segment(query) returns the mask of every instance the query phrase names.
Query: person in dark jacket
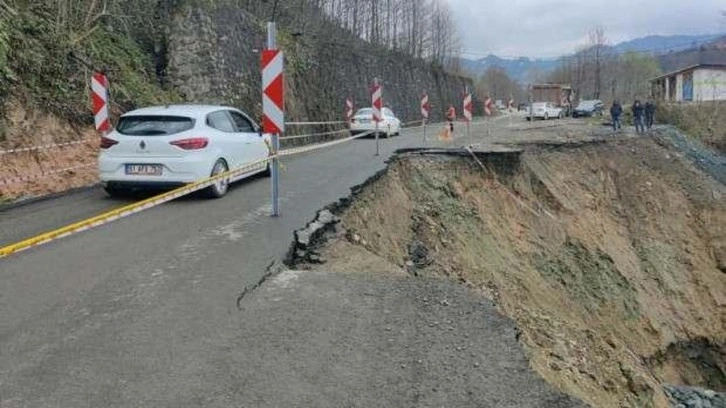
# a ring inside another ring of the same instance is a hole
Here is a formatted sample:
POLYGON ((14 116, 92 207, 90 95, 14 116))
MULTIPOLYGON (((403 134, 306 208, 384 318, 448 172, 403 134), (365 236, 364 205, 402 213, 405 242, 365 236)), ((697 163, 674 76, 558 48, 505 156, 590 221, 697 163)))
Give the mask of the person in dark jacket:
POLYGON ((621 116, 623 111, 622 107, 617 100, 613 102, 610 111, 614 131, 618 131, 621 127, 621 116))
POLYGON ((645 124, 647 129, 650 131, 654 123, 654 117, 656 109, 656 106, 653 100, 648 100, 645 105, 645 124))
POLYGON ((635 127, 636 129, 636 133, 645 133, 644 124, 645 109, 639 100, 635 100, 633 104, 632 109, 635 127))

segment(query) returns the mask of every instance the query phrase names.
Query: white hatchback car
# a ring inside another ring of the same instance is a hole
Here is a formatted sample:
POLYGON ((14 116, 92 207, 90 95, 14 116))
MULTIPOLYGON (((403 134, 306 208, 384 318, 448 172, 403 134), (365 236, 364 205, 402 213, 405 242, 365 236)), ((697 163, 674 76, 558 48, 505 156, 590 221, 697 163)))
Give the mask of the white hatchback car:
MULTIPOLYGON (((145 108, 129 112, 121 116, 115 129, 102 139, 98 165, 100 180, 108 194, 112 196, 122 195, 136 188, 167 188, 194 182, 268 157, 269 136, 262 133, 259 126, 241 111, 230 107, 198 105, 167 106, 145 108)), ((229 183, 255 174, 269 172, 269 163, 262 163, 229 180, 223 179, 208 188, 205 192, 212 197, 220 197, 226 194, 229 183)))
MULTIPOLYGON (((350 127, 351 133, 356 134, 375 131, 376 125, 373 119, 373 108, 364 108, 357 111, 353 118, 351 120, 350 127)), ((378 128, 380 133, 387 137, 396 135, 400 135, 401 127, 401 122, 390 109, 384 107, 382 110, 382 120, 379 124, 378 128)))
MULTIPOLYGON (((538 102, 532 104, 533 113, 530 115, 535 118, 540 118, 546 120, 556 118, 563 118, 563 109, 559 108, 555 106, 550 102, 538 102)), ((530 116, 528 116, 526 120, 530 120, 530 116)))

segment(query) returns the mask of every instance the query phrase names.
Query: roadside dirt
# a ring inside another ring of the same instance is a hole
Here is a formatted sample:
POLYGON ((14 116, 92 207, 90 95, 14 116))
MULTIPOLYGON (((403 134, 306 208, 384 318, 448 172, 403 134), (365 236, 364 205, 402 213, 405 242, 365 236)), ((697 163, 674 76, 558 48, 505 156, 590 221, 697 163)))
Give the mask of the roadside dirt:
POLYGON ((92 184, 97 181, 97 172, 95 166, 98 147, 98 136, 92 128, 76 128, 64 121, 48 115, 25 110, 16 106, 10 108, 3 123, 4 137, 0 143, 0 151, 80 141, 84 142, 71 145, 24 152, 0 154, 0 203, 15 200, 35 197, 64 191, 92 184), (59 172, 59 170, 87 165, 87 167, 59 172), (21 181, 17 178, 28 178, 21 181))
POLYGON ((469 156, 403 154, 393 161, 384 175, 361 191, 342 213, 334 235, 319 252, 322 265, 305 265, 309 268, 346 273, 374 270, 400 275, 449 277, 481 291, 518 325, 532 368, 557 388, 598 407, 669 407, 662 384, 696 385, 722 391, 726 389, 726 187, 696 169, 679 154, 648 139, 624 138, 569 146, 528 145, 523 153, 481 154, 476 161, 469 156))

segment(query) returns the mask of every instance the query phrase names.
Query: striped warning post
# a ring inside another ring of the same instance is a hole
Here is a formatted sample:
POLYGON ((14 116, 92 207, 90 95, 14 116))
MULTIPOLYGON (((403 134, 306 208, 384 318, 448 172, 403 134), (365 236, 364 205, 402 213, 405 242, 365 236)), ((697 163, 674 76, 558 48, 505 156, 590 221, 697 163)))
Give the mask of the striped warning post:
POLYGON ((463 107, 463 114, 464 118, 467 122, 471 122, 473 117, 472 112, 472 97, 470 93, 468 93, 464 96, 463 107))
POLYGON ((351 98, 347 98, 346 101, 346 105, 345 114, 346 120, 349 124, 354 114, 354 106, 353 102, 351 98))
POLYGON ((95 72, 91 79, 91 91, 92 106, 96 130, 102 133, 106 133, 110 130, 109 113, 108 105, 109 97, 109 91, 108 93, 109 83, 105 74, 101 72, 95 72))
POLYGON ((263 95, 263 128, 266 133, 275 134, 280 134, 284 132, 285 125, 284 120, 284 98, 283 53, 279 50, 271 50, 270 49, 262 51, 262 73, 263 95))
POLYGON ((484 104, 484 108, 486 115, 491 116, 493 111, 492 101, 491 97, 487 97, 484 104))
POLYGON ((371 95, 372 99, 373 120, 376 122, 382 121, 382 108, 383 104, 382 97, 382 86, 377 83, 373 86, 371 95))
POLYGON ((428 93, 424 93, 422 97, 421 103, 420 106, 422 118, 425 120, 429 118, 430 106, 428 93))
POLYGON ((373 119, 376 123, 382 121, 382 109, 383 105, 382 96, 382 86, 376 81, 373 86, 371 91, 372 105, 373 115, 373 119))

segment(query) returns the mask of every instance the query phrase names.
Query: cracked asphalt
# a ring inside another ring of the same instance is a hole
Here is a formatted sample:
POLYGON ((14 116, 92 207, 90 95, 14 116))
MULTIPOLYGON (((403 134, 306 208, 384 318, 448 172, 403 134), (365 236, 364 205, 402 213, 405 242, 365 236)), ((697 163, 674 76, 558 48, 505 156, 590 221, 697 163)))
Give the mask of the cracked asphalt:
MULTIPOLYGON (((380 170, 394 149, 421 144, 420 130, 407 130, 402 137, 382 141, 381 155, 374 158, 374 140, 366 139, 287 159, 281 181, 281 218, 269 218, 269 180, 257 179, 240 183, 223 200, 181 199, 125 219, 0 260, 0 407, 100 407, 397 406, 443 406, 562 407, 579 406, 549 389, 530 373, 508 322, 455 285, 439 282, 372 282, 340 277, 315 275, 297 278, 285 288, 278 275, 245 297, 237 308, 237 298, 244 288, 258 283, 271 263, 285 256, 295 230, 313 218, 318 209, 349 194, 350 189, 380 170), (470 313, 463 319, 456 308, 447 308, 453 330, 427 331, 428 316, 419 299, 440 288, 460 300, 470 313), (468 333, 481 362, 476 368, 442 347, 452 343, 459 333, 468 333), (407 331, 388 340, 383 324, 407 331), (420 359, 425 369, 412 367, 420 359)), ((92 189, 0 211, 0 244, 6 244, 125 204, 107 198, 99 188, 92 189)))

